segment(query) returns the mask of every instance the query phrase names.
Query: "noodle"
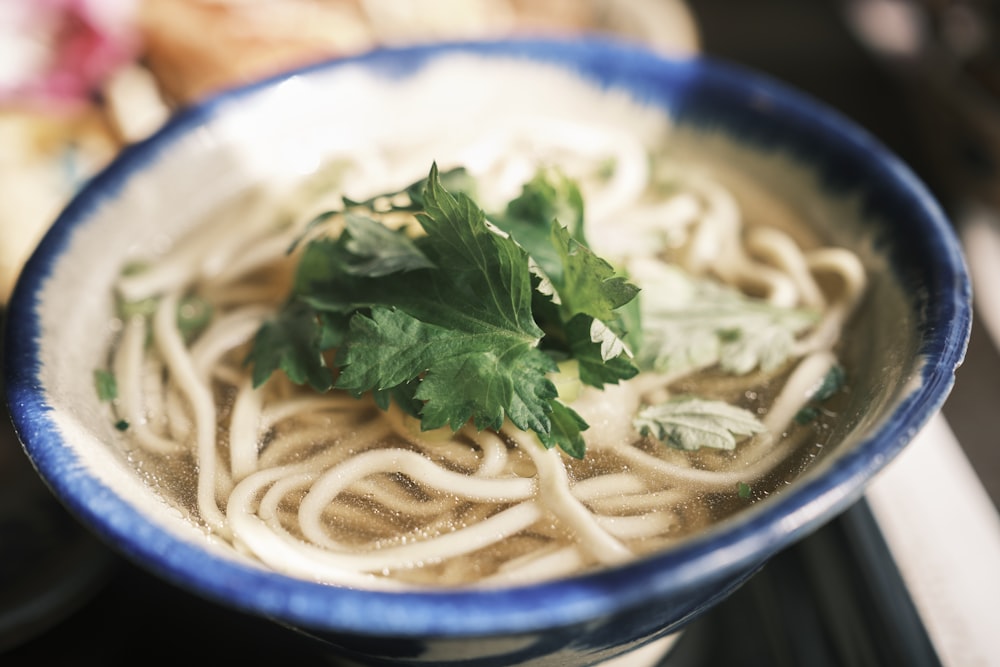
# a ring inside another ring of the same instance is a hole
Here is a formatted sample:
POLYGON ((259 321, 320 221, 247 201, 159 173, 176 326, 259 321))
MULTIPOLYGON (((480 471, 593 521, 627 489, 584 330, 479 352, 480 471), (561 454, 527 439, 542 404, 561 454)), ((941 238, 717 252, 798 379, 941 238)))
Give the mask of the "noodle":
MULTIPOLYGON (((395 590, 412 586, 488 586, 538 580, 623 562, 685 538, 779 488, 806 463, 819 426, 798 423, 838 362, 837 347, 867 288, 862 262, 848 250, 811 245, 741 209, 737 197, 710 174, 681 168, 624 133, 588 125, 523 120, 490 133, 458 152, 460 162, 476 177, 482 202, 508 201, 542 164, 562 164, 586 196, 588 230, 598 247, 646 290, 644 319, 680 326, 742 306, 733 296, 702 312, 703 296, 719 297, 722 284, 753 301, 754 318, 774 313, 791 321, 787 356, 765 350, 733 352, 725 335, 693 343, 683 363, 639 349, 637 359, 652 359, 639 375, 602 391, 585 387, 571 405, 592 427, 584 433, 588 456, 575 461, 507 422, 499 430, 451 429, 422 432, 418 423, 395 407, 382 411, 370 397, 355 398, 340 390, 317 394, 277 375, 255 390, 245 361, 256 331, 280 306, 292 280, 295 252, 314 231, 293 213, 316 205, 304 195, 251 190, 190 239, 183 239, 143 270, 123 274, 117 292, 126 303, 156 299, 155 313, 126 317, 109 359, 121 391, 113 409, 129 426, 125 441, 131 456, 193 520, 274 570, 331 584, 395 590), (744 434, 730 449, 686 451, 659 442, 632 419, 641 406, 657 405, 688 393, 704 394, 760 416, 761 431, 744 434), (182 301, 192 295, 211 305, 212 319, 192 336, 177 324, 182 301), (788 314, 815 312, 805 325, 788 314), (192 478, 190 487, 169 481, 172 476, 192 478), (672 302, 690 292, 690 304, 672 302)), ((337 158, 346 182, 358 183, 373 172, 419 177, 412 159, 388 154, 362 157, 352 173, 348 155, 337 158)), ((643 344, 669 343, 650 331, 643 344)))

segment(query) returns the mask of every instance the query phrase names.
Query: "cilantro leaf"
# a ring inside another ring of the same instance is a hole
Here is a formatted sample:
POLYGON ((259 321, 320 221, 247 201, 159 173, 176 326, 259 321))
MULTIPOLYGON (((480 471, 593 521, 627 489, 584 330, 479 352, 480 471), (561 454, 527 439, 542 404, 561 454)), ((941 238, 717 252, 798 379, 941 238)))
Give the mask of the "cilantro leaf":
POLYGON ((622 276, 617 276, 613 267, 590 250, 584 232, 584 205, 581 192, 575 182, 554 168, 542 168, 524 187, 520 196, 510 202, 503 214, 490 216, 490 221, 513 238, 525 248, 553 289, 566 321, 579 313, 586 313, 597 319, 611 321, 617 316, 612 311, 631 301, 639 291, 622 276))
POLYGON ((737 443, 737 437, 745 437, 764 431, 765 427, 752 412, 723 402, 689 397, 678 397, 661 404, 644 408, 638 413, 633 422, 637 430, 643 435, 651 436, 670 446, 683 450, 691 451, 706 447, 728 450, 734 449, 737 443))
POLYGON ((811 397, 811 401, 816 402, 821 402, 826 400, 831 397, 843 388, 846 383, 846 372, 843 366, 839 364, 834 364, 824 377, 820 386, 811 397))
POLYGON ((633 301, 639 289, 617 273, 613 267, 570 236, 567 229, 554 222, 551 228, 551 240, 563 268, 557 279, 551 281, 552 292, 551 305, 536 309, 546 333, 563 343, 571 356, 580 362, 580 381, 599 388, 635 376, 639 370, 630 361, 631 352, 622 338, 624 328, 617 309, 633 301))
MULTIPOLYGON (((551 375, 557 372, 556 359, 577 356, 582 381, 598 386, 633 376, 637 371, 626 356, 623 340, 604 322, 617 322, 616 309, 633 299, 637 290, 587 248, 582 232, 582 200, 573 182, 533 180, 508 210, 519 235, 504 233, 488 222, 485 212, 463 191, 449 192, 435 164, 427 178, 402 191, 359 202, 344 198, 346 210, 317 216, 317 225, 336 218, 344 222, 339 236, 316 236, 303 247, 290 299, 277 317, 260 328, 248 359, 258 385, 277 370, 284 370, 292 381, 322 390, 332 387, 360 396, 370 391, 378 405, 386 409, 391 401, 420 420, 424 431, 447 425, 455 430, 471 420, 478 429, 498 429, 507 418, 519 429, 534 431, 546 447, 558 446, 570 456, 583 457, 585 421, 561 401, 551 375), (425 233, 412 238, 403 231, 385 228, 376 217, 387 211, 411 211, 425 233), (539 292, 542 261, 557 278, 550 295, 539 292), (560 225, 552 214, 568 215, 576 233, 560 225), (325 353, 335 348, 335 375, 325 364, 325 353), (354 212, 365 207, 370 216, 354 212)), ((472 190, 467 173, 452 171, 461 189, 472 190)))
MULTIPOLYGON (((414 212, 423 210, 424 206, 423 195, 429 179, 425 177, 414 182, 399 191, 381 194, 366 200, 354 200, 345 196, 341 198, 346 208, 363 208, 373 211, 407 211, 414 212)), ((442 186, 450 192, 457 193, 461 192, 473 197, 476 190, 476 181, 464 167, 457 167, 439 173, 438 178, 442 186)))
POLYGON ((443 356, 438 366, 426 376, 415 396, 425 401, 423 412, 426 428, 434 428, 448 423, 454 431, 471 417, 478 428, 500 429, 505 414, 518 428, 544 434, 551 430, 550 414, 557 391, 547 374, 557 368, 548 356, 535 349, 516 342, 504 351, 496 341, 488 350, 478 351, 474 345, 452 356, 443 356))
POLYGON ((423 401, 422 428, 428 430, 448 424, 455 431, 471 418, 478 428, 499 428, 506 415, 522 430, 547 431, 550 427, 547 414, 551 409, 549 402, 556 394, 555 386, 545 376, 556 368, 551 359, 522 336, 496 329, 468 332, 422 322, 401 310, 375 307, 369 316, 359 314, 352 318, 350 340, 338 362, 343 366, 336 386, 358 395, 370 389, 389 389, 421 376, 413 398, 423 401))
POLYGON ((587 423, 571 408, 559 401, 552 401, 552 411, 551 417, 552 428, 549 433, 539 434, 539 438, 547 449, 556 446, 574 458, 581 459, 585 456, 585 443, 582 436, 582 431, 588 428, 587 423))
POLYGON ((606 384, 615 384, 621 380, 633 377, 638 373, 638 369, 624 356, 619 353, 615 353, 608 357, 602 349, 602 340, 594 340, 593 332, 597 322, 588 316, 580 314, 574 317, 566 326, 567 341, 572 357, 578 361, 578 371, 581 382, 599 388, 606 384))
POLYGON ((642 299, 643 342, 637 360, 641 368, 650 368, 664 373, 679 374, 718 364, 722 370, 734 374, 745 374, 759 367, 765 371, 777 368, 788 359, 795 336, 814 324, 817 317, 814 312, 803 309, 776 307, 762 300, 749 297, 732 288, 706 280, 698 280, 671 266, 661 265, 653 276, 644 281, 646 298, 642 299))
POLYGON ((547 334, 546 344, 581 360, 581 381, 598 387, 634 376, 637 370, 625 357, 628 353, 621 336, 625 334, 624 317, 616 310, 634 300, 639 289, 617 273, 613 267, 590 250, 583 232, 584 210, 582 197, 576 183, 555 169, 540 169, 532 180, 525 185, 520 196, 509 203, 504 213, 489 219, 527 250, 536 267, 535 317, 547 334))
POLYGON ((428 235, 418 239, 419 248, 435 267, 448 266, 444 269, 413 270, 404 281, 391 277, 338 282, 339 298, 359 303, 367 297, 370 314, 358 313, 352 318, 349 338, 336 359, 342 370, 336 386, 358 394, 371 390, 383 391, 420 377, 414 397, 424 402, 421 427, 429 429, 448 424, 455 430, 471 418, 478 428, 499 428, 506 416, 520 429, 546 433, 552 428, 548 416, 557 391, 546 375, 556 369, 554 361, 537 347, 543 333, 534 322, 531 309, 531 279, 526 252, 513 241, 491 231, 485 223, 485 214, 465 194, 451 195, 442 186, 433 167, 424 196, 425 210, 417 217, 428 235))
POLYGON ((807 402, 796 414, 794 418, 796 423, 804 425, 809 423, 818 418, 821 412, 820 404, 830 398, 844 387, 846 380, 846 372, 841 365, 835 363, 829 370, 824 377, 820 385, 807 402))
POLYGON ((540 169, 532 179, 523 188, 520 196, 508 203, 504 212, 489 216, 490 222, 516 239, 526 250, 547 276, 561 281, 562 265, 557 248, 551 243, 551 230, 554 220, 566 227, 570 236, 582 244, 586 244, 583 225, 584 217, 584 205, 581 193, 576 183, 555 169, 540 169))
POLYGON ((397 230, 391 230, 379 222, 370 218, 352 214, 346 214, 346 228, 343 234, 345 250, 360 260, 345 267, 349 272, 360 275, 378 277, 400 272, 423 268, 432 268, 433 264, 429 260, 406 234, 397 230))
POLYGON ((298 384, 307 383, 318 391, 325 391, 332 387, 333 379, 322 355, 321 343, 323 331, 321 323, 314 309, 304 302, 293 300, 286 305, 275 319, 264 323, 256 334, 251 355, 247 360, 253 364, 252 379, 254 386, 260 386, 278 369, 284 370, 290 380, 298 384))
POLYGON ((584 245, 570 236, 568 229, 554 222, 551 227, 552 243, 559 256, 563 269, 558 275, 547 274, 558 295, 561 310, 567 320, 580 312, 605 322, 612 322, 617 315, 613 311, 631 301, 638 294, 639 289, 622 276, 616 275, 614 267, 591 251, 584 245))
POLYGON ((210 303, 200 296, 190 294, 181 299, 177 309, 177 324, 180 332, 185 341, 189 342, 195 339, 211 322, 213 314, 213 309, 210 303))
POLYGON ((118 396, 118 388, 116 378, 112 372, 104 369, 95 369, 93 373, 93 377, 98 398, 101 402, 109 402, 115 400, 118 396))

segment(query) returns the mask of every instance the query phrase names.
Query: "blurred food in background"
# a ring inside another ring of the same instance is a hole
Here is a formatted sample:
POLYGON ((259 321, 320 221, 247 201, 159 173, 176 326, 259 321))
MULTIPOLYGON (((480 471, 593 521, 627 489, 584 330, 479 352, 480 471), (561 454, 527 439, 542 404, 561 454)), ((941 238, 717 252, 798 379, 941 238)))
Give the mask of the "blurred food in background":
POLYGON ((25 259, 72 194, 127 144, 149 135, 175 110, 212 93, 311 62, 353 54, 381 45, 401 45, 438 40, 500 37, 518 35, 570 35, 592 31, 641 43, 671 55, 687 55, 699 50, 698 32, 692 15, 683 0, 0 0, 0 202, 0 308, 6 301, 25 259))
POLYGON ((273 1, 221 0, 142 0, 137 22, 144 41, 146 60, 165 93, 177 102, 185 103, 213 91, 312 61, 354 53, 379 45, 400 45, 437 40, 499 37, 514 34, 571 34, 582 31, 603 31, 634 39, 667 51, 691 52, 696 46, 696 35, 684 3, 668 0, 292 0, 273 1))
POLYGON ((81 182, 108 161, 120 145, 101 108, 93 100, 93 96, 116 69, 136 58, 139 52, 138 35, 134 28, 132 7, 116 0, 85 2, 81 0, 0 0, 0 202, 0 306, 5 302, 21 264, 47 226, 81 182))

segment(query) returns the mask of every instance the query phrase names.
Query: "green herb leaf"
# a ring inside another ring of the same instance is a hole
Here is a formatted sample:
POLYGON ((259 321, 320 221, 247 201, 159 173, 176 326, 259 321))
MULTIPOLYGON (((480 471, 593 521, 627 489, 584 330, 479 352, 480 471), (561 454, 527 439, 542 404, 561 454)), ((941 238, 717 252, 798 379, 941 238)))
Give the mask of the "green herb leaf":
MULTIPOLYGON (((468 195, 447 191, 435 164, 419 192, 412 186, 404 193, 377 197, 362 203, 344 200, 351 207, 367 206, 374 217, 388 206, 413 211, 425 234, 413 237, 385 228, 372 216, 333 214, 326 219, 344 217, 344 230, 337 238, 317 237, 307 243, 300 258, 292 294, 278 317, 260 329, 247 362, 254 364, 254 383, 259 384, 280 368, 295 382, 327 389, 333 376, 324 363, 324 353, 335 347, 336 387, 358 396, 370 391, 382 408, 394 401, 409 414, 420 417, 424 431, 446 426, 457 429, 471 420, 478 428, 499 428, 506 418, 520 429, 534 431, 546 446, 558 446, 571 456, 583 456, 585 421, 559 400, 551 375, 557 371, 555 359, 578 354, 583 381, 599 386, 635 375, 636 369, 623 354, 623 342, 597 318, 615 319, 615 310, 637 292, 565 228, 547 219, 541 227, 546 235, 532 235, 528 244, 488 224, 485 214, 468 195), (533 247, 550 262, 566 300, 558 302, 538 292, 537 260, 525 246, 533 247)), ((521 202, 508 209, 514 212, 557 207, 553 200, 535 197, 530 183, 521 202)), ((564 184, 568 210, 582 217, 582 202, 574 184, 564 184)))
POLYGON ((349 272, 359 275, 378 277, 400 272, 424 268, 433 268, 433 264, 402 231, 391 230, 377 221, 367 217, 349 214, 346 217, 346 229, 344 233, 344 247, 357 261, 346 268, 349 272))
MULTIPOLYGON (((427 186, 428 178, 422 178, 412 183, 403 189, 395 192, 384 193, 363 201, 356 200, 346 197, 341 198, 346 208, 363 208, 373 211, 386 212, 393 211, 416 212, 424 209, 424 192, 427 186)), ((439 173, 438 178, 442 186, 450 192, 455 193, 463 193, 473 198, 476 191, 476 181, 464 167, 457 167, 439 173)))
POLYGON ((655 406, 646 407, 640 411, 634 420, 635 427, 643 435, 651 436, 670 446, 683 450, 692 451, 705 447, 727 450, 734 449, 739 439, 764 431, 765 427, 752 412, 723 402, 687 397, 679 397, 655 406))
POLYGON ((750 498, 752 494, 752 488, 747 484, 743 482, 739 482, 738 487, 738 497, 745 500, 750 498))
POLYGON ((510 203, 503 215, 491 217, 491 221, 514 238, 527 251, 537 266, 538 283, 534 309, 535 317, 548 336, 546 344, 560 349, 581 361, 580 377, 583 382, 598 387, 635 376, 637 370, 627 358, 628 354, 622 337, 626 331, 618 309, 634 300, 639 290, 588 248, 583 227, 584 213, 582 196, 576 184, 556 169, 541 169, 524 188, 521 195, 510 203))
POLYGON ((452 196, 441 185, 433 169, 425 195, 426 211, 418 218, 428 235, 419 239, 422 252, 437 266, 447 265, 448 269, 415 271, 405 281, 391 277, 355 285, 366 292, 370 302, 376 302, 368 316, 360 312, 353 317, 348 342, 336 359, 342 370, 336 386, 358 394, 374 389, 382 391, 421 377, 415 397, 424 402, 421 428, 430 429, 448 424, 455 430, 471 418, 479 428, 499 428, 506 415, 520 429, 546 433, 551 428, 548 416, 556 390, 546 374, 555 370, 555 363, 537 347, 542 334, 531 315, 531 285, 527 253, 513 241, 488 230, 483 212, 465 195, 452 196))
POLYGON ((127 301, 123 299, 119 299, 117 306, 118 315, 121 319, 126 320, 136 316, 148 317, 154 314, 161 298, 157 297, 149 297, 135 301, 127 301))
POLYGON ((177 316, 178 329, 185 341, 191 342, 206 328, 211 321, 213 314, 213 309, 210 303, 198 295, 187 295, 178 303, 177 316))
POLYGON ((824 377, 823 381, 810 400, 814 402, 821 402, 827 400, 843 388, 846 382, 846 372, 840 364, 834 364, 824 377))
POLYGON ((815 323, 817 315, 809 310, 777 307, 764 301, 748 297, 736 290, 710 281, 694 279, 675 267, 661 264, 650 278, 641 303, 644 341, 638 357, 640 367, 675 374, 716 365, 730 374, 745 374, 757 368, 767 371, 780 367, 789 357, 796 336, 815 323))
POLYGON ((600 388, 607 384, 615 384, 622 380, 632 378, 638 373, 638 369, 619 351, 612 350, 609 354, 603 350, 605 339, 594 339, 595 323, 600 331, 599 323, 592 318, 583 314, 575 316, 567 325, 565 333, 572 357, 578 361, 578 371, 580 380, 585 384, 600 388))
POLYGON ((613 322, 616 316, 615 310, 635 298, 640 290, 622 276, 616 275, 615 268, 571 236, 566 228, 554 223, 551 230, 552 242, 560 257, 562 271, 555 276, 547 274, 557 293, 561 311, 567 320, 581 312, 606 323, 613 322))
POLYGON ((321 322, 316 311, 305 302, 293 300, 281 311, 276 319, 263 324, 256 334, 251 353, 247 361, 252 364, 252 380, 255 387, 262 385, 275 370, 282 369, 290 380, 298 384, 308 384, 318 391, 326 391, 333 386, 333 377, 324 360, 320 343, 323 333, 321 322))
POLYGON ((806 425, 818 418, 820 414, 819 404, 828 399, 843 388, 846 382, 846 372, 840 364, 834 364, 824 377, 822 382, 805 406, 797 412, 794 418, 795 422, 801 425, 806 425))
POLYGON ((538 434, 541 441, 547 448, 556 446, 569 455, 578 459, 584 458, 586 446, 581 432, 588 428, 587 423, 572 409, 559 401, 552 401, 552 411, 550 418, 553 426, 549 433, 538 434))
POLYGON ((558 250, 551 242, 552 224, 556 221, 568 230, 568 235, 582 244, 586 244, 583 231, 584 205, 581 193, 576 183, 555 169, 541 169, 523 188, 520 196, 510 202, 502 214, 489 216, 490 221, 517 240, 550 279, 562 280, 562 263, 558 250))
POLYGON ((118 396, 118 390, 115 376, 109 371, 102 369, 96 369, 93 374, 97 394, 100 401, 107 402, 115 400, 118 396))
POLYGON ((794 417, 795 422, 800 425, 806 425, 812 422, 818 418, 820 413, 819 409, 816 407, 807 405, 799 410, 794 417))

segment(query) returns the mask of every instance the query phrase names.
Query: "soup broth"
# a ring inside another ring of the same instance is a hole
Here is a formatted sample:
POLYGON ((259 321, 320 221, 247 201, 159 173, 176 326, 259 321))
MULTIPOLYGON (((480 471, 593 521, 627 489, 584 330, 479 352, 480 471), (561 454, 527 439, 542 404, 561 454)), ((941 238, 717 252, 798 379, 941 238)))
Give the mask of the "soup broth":
MULTIPOLYGON (((468 422, 427 428, 417 407, 367 392, 317 389, 279 369, 255 387, 252 359, 262 328, 285 308, 310 241, 340 239, 356 206, 386 229, 420 240, 420 191, 406 188, 426 177, 431 163, 391 145, 338 156, 293 187, 260 186, 243 191, 162 252, 136 256, 117 284, 120 332, 109 351, 108 370, 118 390, 110 405, 130 460, 151 487, 196 523, 267 566, 292 575, 340 585, 376 588, 487 586, 535 581, 619 563, 675 544, 779 491, 821 455, 848 392, 850 336, 844 333, 864 295, 867 277, 860 258, 817 237, 802 211, 768 205, 775 197, 751 190, 688 137, 677 141, 666 131, 633 138, 599 122, 561 123, 537 117, 441 151, 440 173, 466 176, 471 199, 492 222, 540 174, 559 174, 582 194, 584 244, 640 290, 631 304, 640 332, 589 330, 605 361, 617 359, 634 367, 636 375, 596 386, 583 380, 571 355, 553 353, 558 400, 586 422, 583 453, 549 443, 506 419, 497 427, 468 422)), ((558 305, 544 272, 533 265, 534 289, 558 305)), ((325 370, 336 381, 338 345, 324 349, 325 370)), ((490 221, 485 227, 498 237, 519 236, 490 221)))

